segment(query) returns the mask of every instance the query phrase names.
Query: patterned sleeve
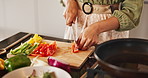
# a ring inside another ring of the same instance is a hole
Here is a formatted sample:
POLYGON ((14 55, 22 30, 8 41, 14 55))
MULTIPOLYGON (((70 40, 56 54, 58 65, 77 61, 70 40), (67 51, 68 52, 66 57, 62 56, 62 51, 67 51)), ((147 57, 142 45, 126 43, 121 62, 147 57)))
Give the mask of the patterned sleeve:
POLYGON ((125 0, 123 3, 122 1, 121 8, 120 10, 116 10, 113 12, 113 16, 117 17, 120 23, 120 25, 119 29, 115 30, 118 31, 124 31, 132 29, 136 27, 139 23, 142 10, 143 6, 143 0, 125 0))

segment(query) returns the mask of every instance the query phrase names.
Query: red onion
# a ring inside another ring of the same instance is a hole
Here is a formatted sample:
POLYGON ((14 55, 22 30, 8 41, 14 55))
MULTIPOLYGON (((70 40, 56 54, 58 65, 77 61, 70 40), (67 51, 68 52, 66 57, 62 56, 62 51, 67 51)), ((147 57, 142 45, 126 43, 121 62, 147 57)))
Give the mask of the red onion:
POLYGON ((70 72, 70 68, 69 64, 66 63, 57 59, 53 57, 48 57, 48 64, 51 66, 57 67, 67 71, 68 72, 70 72))

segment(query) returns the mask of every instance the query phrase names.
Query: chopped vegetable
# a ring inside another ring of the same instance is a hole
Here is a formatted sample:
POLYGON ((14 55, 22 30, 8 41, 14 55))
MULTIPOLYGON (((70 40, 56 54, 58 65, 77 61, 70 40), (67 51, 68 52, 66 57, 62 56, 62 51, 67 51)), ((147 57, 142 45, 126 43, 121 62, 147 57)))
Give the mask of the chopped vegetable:
POLYGON ((25 44, 21 44, 20 46, 13 50, 11 48, 10 53, 14 55, 19 54, 23 54, 30 46, 31 48, 31 44, 27 43, 23 43, 25 44))
POLYGON ((31 38, 26 42, 32 44, 37 43, 41 43, 42 39, 43 41, 42 37, 38 36, 38 34, 35 34, 33 38, 31 38))
POLYGON ((79 52, 79 51, 78 47, 76 43, 72 43, 72 44, 71 48, 73 53, 75 53, 79 52))
POLYGON ((34 45, 25 51, 25 54, 29 55, 30 54, 31 54, 33 50, 37 47, 38 47, 38 45, 40 44, 36 43, 34 45))
POLYGON ((49 72, 45 72, 43 75, 43 78, 56 78, 56 77, 54 72, 50 72, 49 74, 49 72))
POLYGON ((10 50, 10 53, 14 55, 20 54, 24 54, 28 55, 31 54, 34 49, 38 46, 41 41, 42 43, 42 37, 38 36, 38 34, 35 34, 33 38, 31 38, 26 42, 20 45, 20 46, 13 50, 10 50))
POLYGON ((33 53, 29 55, 34 56, 36 56, 45 57, 54 55, 57 49, 57 45, 55 41, 53 43, 49 44, 42 44, 44 43, 39 44, 39 46, 32 52, 33 53))
POLYGON ((31 54, 34 49, 40 44, 38 43, 34 43, 33 45, 29 43, 25 43, 23 44, 22 44, 17 48, 13 50, 10 50, 10 53, 14 55, 20 54, 24 54, 27 55, 31 54))
POLYGON ((31 38, 26 42, 32 44, 36 42, 33 40, 35 39, 31 38))
POLYGON ((0 58, 0 70, 4 70, 4 60, 0 58))
POLYGON ((18 68, 22 67, 29 66, 31 63, 30 59, 25 55, 17 55, 15 56, 14 56, 5 60, 4 63, 6 70, 11 71, 12 71, 18 68))
POLYGON ((62 61, 56 59, 52 57, 48 57, 48 64, 51 66, 57 67, 65 70, 68 72, 70 72, 70 68, 69 64, 66 63, 62 61))
POLYGON ((54 72, 46 72, 42 74, 44 75, 36 76, 36 70, 33 70, 32 74, 27 78, 56 78, 56 76, 54 72))

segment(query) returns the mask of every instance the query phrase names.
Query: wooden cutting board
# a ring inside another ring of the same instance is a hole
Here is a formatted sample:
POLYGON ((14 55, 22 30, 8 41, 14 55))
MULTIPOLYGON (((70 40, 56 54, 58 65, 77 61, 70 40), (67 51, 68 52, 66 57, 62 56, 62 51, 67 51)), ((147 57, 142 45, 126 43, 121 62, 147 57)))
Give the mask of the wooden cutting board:
MULTIPOLYGON (((93 53, 94 49, 94 47, 91 47, 89 50, 85 51, 80 51, 77 53, 75 53, 71 52, 71 47, 72 43, 68 43, 64 42, 56 41, 57 42, 57 46, 58 48, 56 53, 52 56, 50 57, 53 57, 57 59, 61 60, 67 63, 72 67, 76 68, 80 68, 86 61, 88 57, 89 56, 93 53)), ((49 57, 39 57, 38 59, 43 61, 46 62, 47 62, 47 58, 49 57)), ((46 41, 48 43, 52 42, 53 41, 47 40, 43 40, 46 41)), ((33 56, 29 56, 30 59, 35 58, 33 56)))

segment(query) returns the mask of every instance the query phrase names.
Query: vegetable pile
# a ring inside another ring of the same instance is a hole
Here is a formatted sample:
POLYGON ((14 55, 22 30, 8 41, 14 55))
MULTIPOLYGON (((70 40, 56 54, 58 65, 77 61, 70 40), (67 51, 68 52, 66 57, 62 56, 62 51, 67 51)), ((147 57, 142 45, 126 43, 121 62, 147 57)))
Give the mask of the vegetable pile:
POLYGON ((22 54, 27 55, 36 56, 45 57, 54 55, 57 49, 57 46, 56 41, 55 41, 51 43, 50 44, 42 41, 44 39, 41 37, 37 35, 39 34, 35 34, 33 38, 31 38, 26 42, 22 44, 18 47, 13 50, 10 50, 10 53, 14 55, 22 54))
POLYGON ((54 55, 55 51, 56 53, 57 47, 55 40, 53 43, 49 44, 45 44, 41 43, 32 53, 33 54, 29 54, 32 56, 36 56, 45 57, 54 55))
POLYGON ((30 55, 34 49, 38 47, 38 45, 42 42, 42 38, 36 34, 35 34, 33 38, 31 38, 26 42, 20 45, 20 46, 13 50, 10 50, 10 53, 14 55, 21 54, 30 55))
MULTIPOLYGON (((57 49, 57 46, 56 41, 54 41, 50 43, 43 42, 43 38, 39 36, 37 35, 39 34, 35 34, 33 38, 31 38, 26 42, 22 44, 18 47, 13 50, 10 50, 10 53, 14 55, 23 54, 32 56, 36 56, 43 57, 52 56, 56 53, 57 49)), ((79 52, 78 48, 76 44, 77 43, 72 43, 71 50, 74 54, 75 53, 79 52)))
POLYGON ((33 44, 33 45, 29 43, 24 42, 26 43, 22 44, 17 48, 13 50, 10 50, 10 53, 14 55, 20 54, 24 54, 27 55, 31 54, 31 53, 38 45, 38 43, 33 44))
MULTIPOLYGON (((48 57, 48 63, 50 65, 56 67, 61 68, 69 72, 70 72, 70 69, 69 64, 66 63, 62 61, 60 61, 54 58, 49 57, 47 56, 53 56, 57 51, 57 45, 56 41, 54 41, 50 43, 48 43, 44 42, 43 38, 41 37, 37 34, 34 35, 34 36, 27 41, 21 44, 21 45, 14 49, 11 49, 10 52, 11 54, 16 55, 12 57, 7 59, 4 62, 4 60, 0 58, 0 70, 4 70, 5 69, 9 71, 13 71, 14 70, 22 67, 29 66, 31 65, 31 61, 27 56, 27 55, 31 56, 35 56, 36 58, 36 56, 43 57, 48 57)), ((71 52, 75 53, 79 52, 77 45, 74 43, 72 43, 71 48, 71 52)), ((43 76, 47 76, 50 74, 48 73, 44 73, 45 75, 43 76)), ((50 73, 51 78, 52 78, 51 74, 50 73)), ((32 78, 31 76, 30 78, 32 78)))

